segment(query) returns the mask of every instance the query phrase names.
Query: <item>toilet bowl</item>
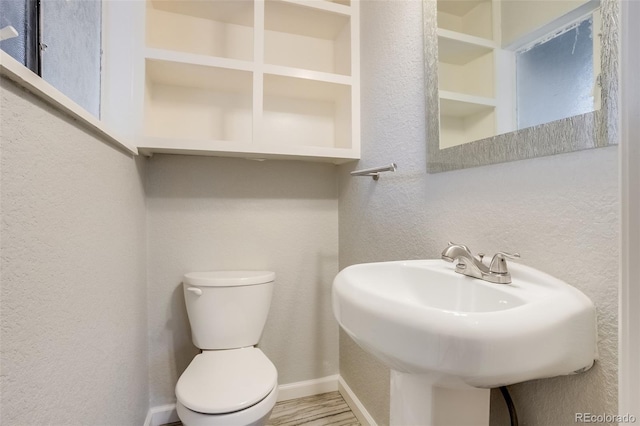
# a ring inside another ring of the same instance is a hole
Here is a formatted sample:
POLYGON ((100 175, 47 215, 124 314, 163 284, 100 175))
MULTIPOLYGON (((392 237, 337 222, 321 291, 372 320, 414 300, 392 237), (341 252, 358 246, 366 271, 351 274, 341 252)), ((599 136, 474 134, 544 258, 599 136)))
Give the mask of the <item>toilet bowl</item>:
POLYGON ((186 274, 184 278, 184 293, 194 344, 202 350, 192 361, 180 377, 176 386, 177 410, 178 416, 185 426, 261 426, 266 424, 278 397, 277 369, 263 352, 255 346, 260 338, 268 313, 275 274, 268 271, 215 271, 186 274))

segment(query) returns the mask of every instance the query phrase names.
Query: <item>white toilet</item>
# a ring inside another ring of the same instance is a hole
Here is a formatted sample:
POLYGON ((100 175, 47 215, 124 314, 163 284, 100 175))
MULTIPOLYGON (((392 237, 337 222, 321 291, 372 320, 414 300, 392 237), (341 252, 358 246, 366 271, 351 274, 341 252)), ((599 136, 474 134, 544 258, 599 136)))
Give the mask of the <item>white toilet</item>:
POLYGON ((260 349, 254 347, 260 339, 269 310, 275 277, 275 273, 268 271, 214 271, 189 273, 184 276, 183 286, 187 310, 192 332, 192 342, 203 352, 195 356, 176 384, 177 414, 185 426, 230 426, 265 425, 276 402, 278 392, 276 368, 260 349))

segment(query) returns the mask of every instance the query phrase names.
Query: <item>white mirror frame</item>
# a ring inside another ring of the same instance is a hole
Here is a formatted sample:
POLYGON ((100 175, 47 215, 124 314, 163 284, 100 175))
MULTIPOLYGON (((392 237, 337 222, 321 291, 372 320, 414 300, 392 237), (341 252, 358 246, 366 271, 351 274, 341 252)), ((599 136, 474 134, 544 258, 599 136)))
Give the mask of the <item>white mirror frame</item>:
POLYGON ((596 111, 532 127, 475 141, 461 145, 440 149, 440 110, 438 88, 437 0, 423 0, 425 83, 427 132, 427 172, 434 173, 538 157, 618 144, 618 78, 619 56, 619 0, 601 0, 602 29, 601 42, 601 108, 596 111))

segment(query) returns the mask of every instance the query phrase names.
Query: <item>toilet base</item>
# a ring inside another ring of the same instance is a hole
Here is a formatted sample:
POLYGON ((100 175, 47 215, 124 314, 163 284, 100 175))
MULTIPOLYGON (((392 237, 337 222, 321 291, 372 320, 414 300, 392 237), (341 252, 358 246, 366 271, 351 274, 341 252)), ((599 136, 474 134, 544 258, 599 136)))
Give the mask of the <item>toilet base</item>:
POLYGON ((193 411, 187 408, 177 400, 176 404, 177 413, 184 426, 264 426, 268 421, 277 400, 278 392, 277 384, 272 391, 263 399, 252 406, 236 412, 221 414, 206 414, 193 411))

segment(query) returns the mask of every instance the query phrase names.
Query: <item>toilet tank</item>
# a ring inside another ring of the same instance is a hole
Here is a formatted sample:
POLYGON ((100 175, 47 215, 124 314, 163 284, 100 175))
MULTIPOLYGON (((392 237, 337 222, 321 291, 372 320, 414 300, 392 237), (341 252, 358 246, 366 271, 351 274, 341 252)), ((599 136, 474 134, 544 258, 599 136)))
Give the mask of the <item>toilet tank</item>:
POLYGON ((270 271, 211 271, 207 272, 194 272, 186 274, 183 281, 185 302, 191 327, 192 339, 195 346, 204 350, 230 349, 257 345, 261 336, 269 310, 275 277, 275 273, 270 271))

